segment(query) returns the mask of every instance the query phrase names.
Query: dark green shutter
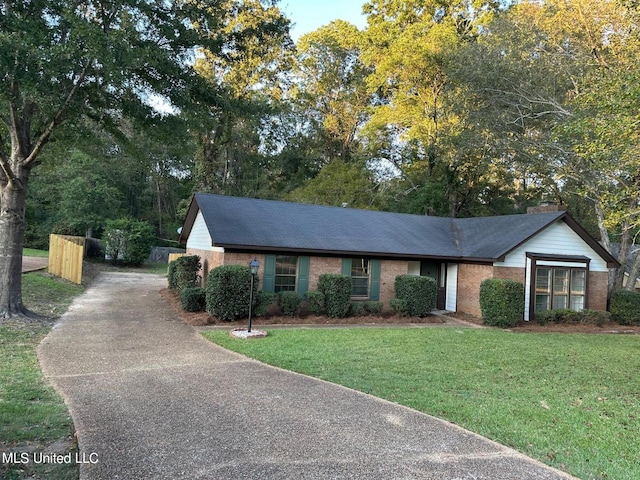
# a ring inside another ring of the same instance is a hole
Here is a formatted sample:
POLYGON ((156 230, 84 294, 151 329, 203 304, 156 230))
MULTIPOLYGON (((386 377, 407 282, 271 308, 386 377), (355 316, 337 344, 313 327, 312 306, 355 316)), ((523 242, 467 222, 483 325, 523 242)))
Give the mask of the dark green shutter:
POLYGON ((373 301, 378 301, 380 297, 380 285, 381 265, 381 261, 378 259, 370 260, 370 292, 369 299, 373 301))
POLYGON ((276 259, 276 255, 265 255, 264 275, 263 280, 263 291, 268 292, 275 292, 275 279, 276 259))
POLYGON ((302 295, 306 294, 308 290, 309 286, 309 277, 310 257, 306 256, 299 256, 298 259, 298 271, 297 288, 297 292, 302 295))
POLYGON ((350 258, 343 258, 342 261, 342 275, 351 276, 352 263, 352 259, 350 258))

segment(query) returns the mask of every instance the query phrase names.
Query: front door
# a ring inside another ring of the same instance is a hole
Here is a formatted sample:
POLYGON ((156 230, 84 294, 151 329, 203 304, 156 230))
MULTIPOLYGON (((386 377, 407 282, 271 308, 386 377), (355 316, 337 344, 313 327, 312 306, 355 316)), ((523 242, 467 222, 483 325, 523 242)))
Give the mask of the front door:
POLYGON ((446 286, 447 264, 443 262, 422 261, 421 264, 420 275, 430 277, 436 280, 437 291, 436 306, 437 310, 444 310, 446 305, 446 286))

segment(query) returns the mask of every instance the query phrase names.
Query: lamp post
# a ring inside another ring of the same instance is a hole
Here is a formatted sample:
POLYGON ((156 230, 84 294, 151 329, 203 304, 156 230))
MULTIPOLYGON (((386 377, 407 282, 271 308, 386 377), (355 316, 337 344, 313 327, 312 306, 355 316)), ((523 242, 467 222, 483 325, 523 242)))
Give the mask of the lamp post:
POLYGON ((259 268, 259 264, 256 257, 249 264, 251 274, 250 293, 249 309, 248 328, 248 332, 251 333, 252 310, 253 296, 254 278, 257 273, 259 268))

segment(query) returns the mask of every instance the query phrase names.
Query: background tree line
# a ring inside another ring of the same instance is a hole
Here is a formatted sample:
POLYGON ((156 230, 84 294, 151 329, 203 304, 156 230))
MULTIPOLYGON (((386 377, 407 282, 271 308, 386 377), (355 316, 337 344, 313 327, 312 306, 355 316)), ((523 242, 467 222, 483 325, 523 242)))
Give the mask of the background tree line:
MULTIPOLYGON (((109 105, 86 112, 56 130, 32 174, 27 211, 27 243, 41 247, 50 231, 84 235, 90 228, 98 236, 106 219, 130 216, 149 221, 157 231, 158 242, 175 240, 191 192, 197 191, 426 214, 457 217, 518 213, 542 201, 560 202, 625 264, 631 258, 637 273, 640 259, 633 245, 638 232, 640 177, 638 130, 640 87, 638 4, 635 0, 555 0, 533 1, 445 0, 371 1, 362 5, 368 21, 364 31, 340 19, 304 36, 295 45, 289 35, 290 23, 274 1, 221 0, 183 3, 206 7, 200 18, 189 17, 190 34, 197 35, 191 60, 181 66, 195 73, 188 96, 174 84, 162 87, 164 113, 119 108, 117 118, 104 122, 109 105)), ((622 269, 612 279, 612 288, 622 287, 622 269)), ((172 21, 186 23, 178 14, 172 21)))

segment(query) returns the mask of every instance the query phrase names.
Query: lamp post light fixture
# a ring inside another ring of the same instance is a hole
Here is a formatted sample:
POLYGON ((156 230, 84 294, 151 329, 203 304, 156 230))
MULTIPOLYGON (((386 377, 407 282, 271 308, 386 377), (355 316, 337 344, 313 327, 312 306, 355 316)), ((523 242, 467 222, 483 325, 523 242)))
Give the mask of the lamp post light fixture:
POLYGON ((254 278, 257 273, 258 273, 259 265, 257 258, 254 258, 249 264, 251 275, 250 292, 249 309, 248 328, 248 332, 251 333, 252 321, 252 306, 253 300, 254 278))

